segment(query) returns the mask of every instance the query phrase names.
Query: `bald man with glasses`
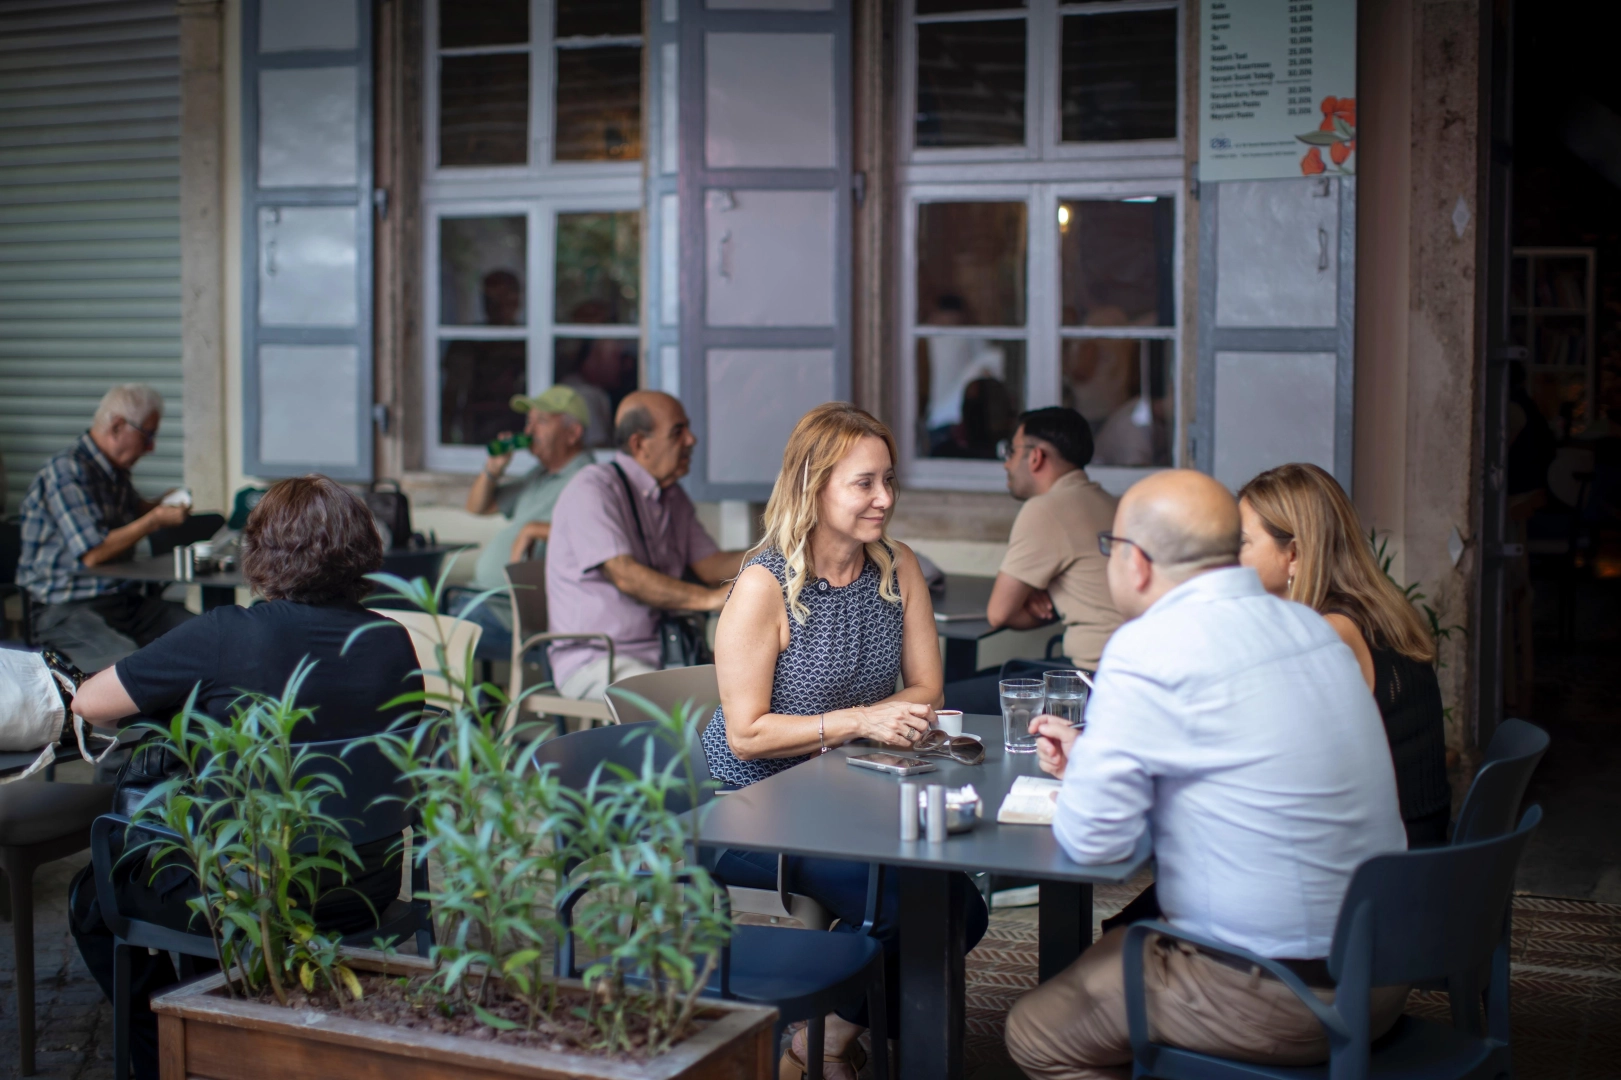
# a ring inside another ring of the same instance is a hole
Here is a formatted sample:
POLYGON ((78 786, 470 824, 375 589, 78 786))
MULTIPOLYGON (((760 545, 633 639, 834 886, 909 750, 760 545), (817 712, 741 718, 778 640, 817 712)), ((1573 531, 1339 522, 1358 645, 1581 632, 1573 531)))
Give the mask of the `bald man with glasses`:
MULTIPOLYGON (((1207 475, 1168 469, 1135 484, 1121 501, 1113 527, 1098 537, 1115 606, 1126 619, 1104 650, 1082 731, 1047 715, 1032 720, 1041 768, 1062 780, 1053 828, 1062 849, 1081 864, 1121 860, 1151 830, 1163 920, 1188 933, 1275 959, 1328 1001, 1335 993, 1325 960, 1351 874, 1366 859, 1407 848, 1382 719, 1350 648, 1315 610, 1268 595, 1253 570, 1238 565, 1239 512, 1231 493, 1207 475)), ((1151 935, 1143 951, 1148 1013, 1158 1042, 1243 1061, 1303 1067, 1327 1060, 1329 1047, 1322 1026, 1282 982, 1221 951, 1151 935)), ((1006 1036, 1011 1057, 1032 1080, 1124 1080, 1132 1073, 1123 984, 1124 925, 1108 931, 1068 968, 1019 1000, 1009 1014, 1006 1036)), ((1371 1034, 1377 1039, 1400 1017, 1408 987, 1376 987, 1369 1001, 1371 1034)))

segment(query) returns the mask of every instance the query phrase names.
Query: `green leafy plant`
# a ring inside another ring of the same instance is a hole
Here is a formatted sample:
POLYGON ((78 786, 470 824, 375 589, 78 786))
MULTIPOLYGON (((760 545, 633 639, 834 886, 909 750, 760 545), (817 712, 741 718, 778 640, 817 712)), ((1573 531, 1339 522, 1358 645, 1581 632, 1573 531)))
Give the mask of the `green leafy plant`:
POLYGON ((293 730, 312 713, 293 704, 312 666, 307 660, 296 667, 280 697, 247 693, 232 706, 229 721, 219 722, 195 710, 195 691, 169 725, 150 724, 185 766, 184 773, 153 788, 132 817, 132 852, 147 849, 153 866, 178 865, 189 868, 197 878, 200 893, 188 902, 208 926, 230 994, 257 997, 267 986, 283 1005, 294 982, 311 991, 320 985, 361 997, 360 983, 341 955, 337 937, 319 929, 312 913, 321 895, 344 887, 359 860, 344 834, 344 824, 322 806, 342 794, 343 761, 293 742, 293 730))
MULTIPOLYGON (((641 728, 625 737, 642 739, 643 755, 639 769, 600 764, 583 791, 564 787, 550 766, 536 765, 535 750, 548 729, 516 723, 518 707, 495 685, 476 681, 470 652, 451 661, 448 630, 436 619, 433 668, 445 689, 405 695, 395 703, 423 706, 384 742, 384 751, 412 783, 421 826, 413 857, 434 861, 432 901, 438 930, 427 991, 444 1014, 467 1010, 489 1027, 543 1032, 554 1039, 609 1053, 658 1054, 682 1037, 730 931, 719 888, 700 867, 684 865, 684 852, 697 841, 696 822, 673 812, 672 796, 696 806, 703 791, 686 762, 694 713, 689 708, 661 714, 649 738, 641 728), (549 951, 565 929, 552 904, 557 896, 582 887, 586 892, 572 914, 577 950, 592 959, 582 974, 589 994, 564 995, 549 973, 549 951), (660 766, 656 752, 659 739, 671 749, 660 766)), ((386 596, 437 617, 444 611, 445 577, 436 584, 377 574, 386 596)))
MULTIPOLYGON (((1454 623, 1443 624, 1439 613, 1428 601, 1428 597, 1416 582, 1403 585, 1396 580, 1391 573, 1394 555, 1389 549, 1389 537, 1380 535, 1376 529, 1370 529, 1369 540, 1375 560, 1381 571, 1426 618, 1439 655, 1440 647, 1454 636, 1467 633, 1462 625, 1454 623)), ((1438 658, 1437 667, 1446 667, 1445 663, 1438 658)))

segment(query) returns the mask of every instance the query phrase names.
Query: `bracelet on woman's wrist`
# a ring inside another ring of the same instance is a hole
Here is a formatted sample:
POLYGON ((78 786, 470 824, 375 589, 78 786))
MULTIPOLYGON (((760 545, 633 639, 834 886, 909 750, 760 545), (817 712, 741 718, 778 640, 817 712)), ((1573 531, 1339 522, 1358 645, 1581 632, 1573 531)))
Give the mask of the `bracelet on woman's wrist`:
POLYGON ((825 742, 825 713, 819 715, 819 754, 826 754, 830 749, 825 742))

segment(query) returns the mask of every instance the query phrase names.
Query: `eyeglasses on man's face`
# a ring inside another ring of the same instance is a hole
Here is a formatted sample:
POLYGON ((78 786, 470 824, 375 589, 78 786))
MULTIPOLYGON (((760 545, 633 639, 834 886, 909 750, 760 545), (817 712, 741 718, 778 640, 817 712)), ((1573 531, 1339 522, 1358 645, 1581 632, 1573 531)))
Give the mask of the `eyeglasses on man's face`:
POLYGON ((995 449, 997 458, 1004 461, 1012 460, 1034 447, 1033 443, 1027 442, 1020 444, 1011 439, 1004 439, 997 442, 995 449))
POLYGON ((1139 544, 1133 540, 1106 532, 1101 532, 1098 536, 1098 546, 1101 554, 1107 557, 1111 555, 1112 546, 1116 544, 1130 545, 1138 550, 1146 561, 1150 563, 1154 561, 1151 555, 1139 544))

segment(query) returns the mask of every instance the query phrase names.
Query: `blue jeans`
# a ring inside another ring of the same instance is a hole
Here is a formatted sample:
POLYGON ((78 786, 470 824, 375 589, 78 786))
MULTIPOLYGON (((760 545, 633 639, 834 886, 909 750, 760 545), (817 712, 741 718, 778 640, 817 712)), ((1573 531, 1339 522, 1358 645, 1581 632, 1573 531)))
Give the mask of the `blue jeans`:
MULTIPOLYGON (((839 920, 834 932, 857 933, 864 922, 869 871, 867 863, 811 857, 787 856, 784 869, 787 890, 813 898, 839 920)), ((891 868, 885 875, 873 933, 884 949, 889 1036, 894 1038, 899 1029, 899 875, 891 868)), ((778 856, 773 853, 726 849, 717 860, 714 877, 725 884, 754 889, 776 890, 778 856)), ((984 901, 967 876, 959 873, 965 920, 965 951, 971 951, 987 931, 989 914, 984 901)), ((868 1026, 866 1001, 837 1011, 839 1016, 864 1027, 868 1026)))
MULTIPOLYGON (((475 659, 498 662, 510 662, 513 641, 512 615, 509 598, 503 594, 490 596, 475 608, 470 606, 477 592, 458 589, 450 597, 450 613, 482 628, 483 632, 475 649, 475 659)), ((525 662, 545 667, 549 675, 544 646, 537 646, 527 651, 525 662)))

